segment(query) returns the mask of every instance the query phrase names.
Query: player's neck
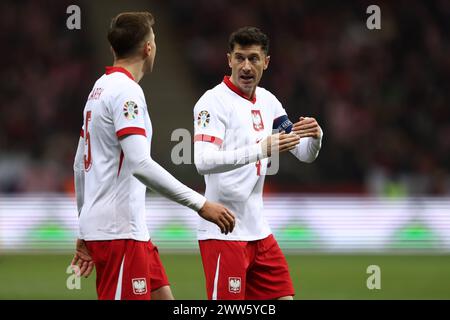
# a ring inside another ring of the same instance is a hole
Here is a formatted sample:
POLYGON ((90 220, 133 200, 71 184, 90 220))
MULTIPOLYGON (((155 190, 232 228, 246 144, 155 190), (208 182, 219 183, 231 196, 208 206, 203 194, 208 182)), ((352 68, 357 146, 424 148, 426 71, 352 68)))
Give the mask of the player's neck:
POLYGON ((116 67, 121 67, 125 69, 129 72, 130 72, 134 79, 137 83, 142 79, 144 75, 143 66, 143 62, 138 61, 134 61, 126 59, 117 59, 119 60, 115 60, 113 66, 116 67))

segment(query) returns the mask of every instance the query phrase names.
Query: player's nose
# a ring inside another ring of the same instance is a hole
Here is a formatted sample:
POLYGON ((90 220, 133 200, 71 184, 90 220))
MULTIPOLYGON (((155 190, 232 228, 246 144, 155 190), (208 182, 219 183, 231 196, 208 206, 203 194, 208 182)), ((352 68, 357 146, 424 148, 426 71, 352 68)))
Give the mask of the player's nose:
POLYGON ((243 65, 242 70, 246 72, 250 71, 251 69, 251 64, 249 60, 248 59, 245 59, 244 63, 243 61, 243 65))

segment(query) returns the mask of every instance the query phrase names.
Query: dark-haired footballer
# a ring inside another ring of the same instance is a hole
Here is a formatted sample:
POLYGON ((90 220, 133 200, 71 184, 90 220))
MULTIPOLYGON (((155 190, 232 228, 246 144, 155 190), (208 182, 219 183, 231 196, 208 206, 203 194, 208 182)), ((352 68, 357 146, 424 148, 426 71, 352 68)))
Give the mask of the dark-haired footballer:
POLYGON ((202 218, 197 231, 204 270, 208 298, 221 300, 242 299, 293 299, 294 291, 286 260, 263 214, 263 186, 268 164, 268 157, 276 153, 289 151, 301 161, 310 162, 315 161, 321 147, 322 131, 316 120, 311 117, 301 117, 294 125, 288 118, 285 110, 282 105, 272 93, 258 86, 264 71, 269 65, 269 38, 256 27, 244 27, 232 33, 229 39, 228 63, 231 70, 231 76, 225 76, 222 83, 209 90, 202 96, 194 107, 195 131, 194 143, 195 155, 195 163, 199 173, 204 176, 206 185, 205 196, 226 206, 234 212, 236 217, 236 225, 234 231, 226 235, 220 234, 214 225, 202 218), (274 134, 273 129, 279 131, 274 134))

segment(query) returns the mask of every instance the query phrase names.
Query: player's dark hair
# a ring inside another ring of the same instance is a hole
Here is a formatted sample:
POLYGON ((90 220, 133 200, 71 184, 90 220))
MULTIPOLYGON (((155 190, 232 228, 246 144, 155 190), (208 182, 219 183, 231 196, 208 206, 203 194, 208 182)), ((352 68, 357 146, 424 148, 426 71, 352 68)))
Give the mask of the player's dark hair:
POLYGON ((143 42, 149 34, 152 27, 155 21, 151 13, 147 12, 125 12, 119 14, 112 19, 108 32, 107 38, 115 53, 117 58, 126 58, 134 54, 136 50, 143 42))
POLYGON ((269 47, 269 39, 267 35, 262 32, 259 28, 248 26, 239 29, 235 31, 230 35, 228 44, 230 54, 234 49, 235 45, 238 44, 243 47, 247 46, 256 45, 260 45, 265 54, 268 55, 269 47))

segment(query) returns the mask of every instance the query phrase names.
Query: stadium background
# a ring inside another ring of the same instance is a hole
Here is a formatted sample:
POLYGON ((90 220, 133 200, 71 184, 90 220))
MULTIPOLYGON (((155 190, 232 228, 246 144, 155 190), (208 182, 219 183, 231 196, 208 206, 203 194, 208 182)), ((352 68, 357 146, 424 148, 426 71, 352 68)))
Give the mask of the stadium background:
MULTIPOLYGON (((189 164, 176 165, 171 162, 170 153, 177 142, 170 139, 174 129, 185 128, 192 132, 192 107, 202 93, 218 83, 228 71, 225 56, 229 32, 243 25, 257 25, 271 37, 271 64, 261 83, 281 100, 292 120, 303 115, 316 116, 325 133, 323 148, 315 163, 307 165, 286 154, 281 157, 279 174, 267 178, 265 193, 267 214, 276 236, 287 255, 299 299, 450 299, 450 110, 448 106, 450 83, 450 3, 446 1, 279 1, 180 1, 9 1, 0 3, 1 49, 0 160, 0 299, 95 299, 94 278, 82 279, 82 290, 68 290, 66 270, 72 254, 76 216, 72 177, 72 163, 82 121, 82 109, 93 82, 112 61, 105 35, 111 17, 122 11, 148 10, 155 14, 157 50, 155 72, 140 82, 146 95, 155 132, 152 147, 153 157, 184 183, 200 191, 204 188, 203 180, 189 164), (381 6, 382 29, 373 31, 366 29, 366 9, 371 3, 381 6), (81 30, 68 30, 66 8, 73 3, 81 7, 81 30), (382 290, 367 290, 368 265, 381 266, 382 290)), ((194 233, 196 215, 149 193, 148 216, 154 242, 158 245, 176 297, 182 299, 204 299, 204 281, 194 233)))

